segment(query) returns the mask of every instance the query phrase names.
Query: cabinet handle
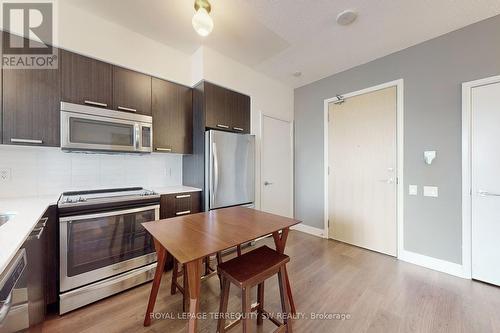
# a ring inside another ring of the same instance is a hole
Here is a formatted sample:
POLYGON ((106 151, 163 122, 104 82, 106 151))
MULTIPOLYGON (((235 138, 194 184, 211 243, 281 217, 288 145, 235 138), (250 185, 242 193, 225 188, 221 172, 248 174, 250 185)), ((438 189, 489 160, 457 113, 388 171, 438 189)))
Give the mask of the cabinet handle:
POLYGON ((185 211, 177 212, 176 214, 177 216, 182 215, 190 214, 192 212, 189 210, 185 211))
POLYGON ((170 152, 173 150, 170 148, 163 148, 159 147, 154 149, 157 151, 161 151, 170 152))
POLYGON ((123 106, 118 106, 117 109, 123 111, 133 112, 137 112, 137 110, 132 108, 122 107, 123 106))
POLYGON ((189 194, 185 194, 187 195, 178 195, 177 194, 176 199, 189 198, 192 196, 189 194))
POLYGON ((233 127, 234 130, 239 131, 244 131, 244 129, 239 127, 233 127))
POLYGON ((221 124, 217 124, 216 126, 222 128, 228 129, 229 127, 229 126, 221 124))
POLYGON ((38 144, 43 144, 43 140, 42 140, 24 139, 12 138, 9 140, 13 143, 21 143, 38 144))
POLYGON ((109 105, 106 103, 102 103, 89 100, 85 100, 84 103, 85 104, 96 106, 102 107, 106 107, 109 105))

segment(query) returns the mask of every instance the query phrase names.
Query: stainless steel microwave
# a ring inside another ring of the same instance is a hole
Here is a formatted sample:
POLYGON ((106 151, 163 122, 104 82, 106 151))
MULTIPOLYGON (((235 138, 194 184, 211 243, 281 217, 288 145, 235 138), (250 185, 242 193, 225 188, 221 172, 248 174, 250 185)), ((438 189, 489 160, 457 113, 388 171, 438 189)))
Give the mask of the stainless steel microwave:
POLYGON ((61 148, 65 150, 98 151, 142 153, 152 153, 152 117, 148 116, 76 104, 65 102, 61 102, 61 148))

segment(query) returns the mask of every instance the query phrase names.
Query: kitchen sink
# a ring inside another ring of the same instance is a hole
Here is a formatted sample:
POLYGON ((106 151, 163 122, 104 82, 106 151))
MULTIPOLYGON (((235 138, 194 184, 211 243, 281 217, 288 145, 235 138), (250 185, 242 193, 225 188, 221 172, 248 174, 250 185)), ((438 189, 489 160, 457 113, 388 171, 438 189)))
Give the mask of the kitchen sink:
POLYGON ((15 217, 16 213, 12 213, 8 212, 10 213, 0 213, 0 226, 1 226, 9 221, 13 218, 15 217))

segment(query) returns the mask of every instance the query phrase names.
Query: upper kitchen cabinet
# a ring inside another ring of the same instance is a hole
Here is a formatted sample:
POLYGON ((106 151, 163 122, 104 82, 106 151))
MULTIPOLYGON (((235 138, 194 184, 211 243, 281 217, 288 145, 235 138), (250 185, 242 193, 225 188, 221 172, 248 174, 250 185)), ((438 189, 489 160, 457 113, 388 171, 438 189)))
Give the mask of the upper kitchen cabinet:
POLYGON ((60 59, 62 94, 62 101, 106 108, 111 108, 112 100, 113 65, 70 52, 61 50, 60 59))
POLYGON ((3 111, 3 143, 8 144, 60 146, 60 77, 58 69, 3 69, 3 97, 2 101, 3 111))
POLYGON ((245 133, 250 133, 250 97, 242 94, 216 85, 208 82, 202 82, 203 99, 203 107, 205 115, 205 126, 208 128, 245 133))
POLYGON ((192 90, 191 88, 160 79, 152 78, 152 104, 153 126, 153 143, 154 151, 159 152, 169 152, 183 154, 192 154, 193 150, 193 121, 192 98, 192 90))
POLYGON ((228 95, 226 89, 205 81, 203 84, 205 117, 206 127, 225 130, 231 130, 231 117, 228 102, 228 95))
POLYGON ((232 130, 238 132, 246 133, 250 133, 250 97, 233 91, 229 91, 229 104, 231 112, 231 122, 232 130))
POLYGON ((113 69, 113 109, 123 111, 146 115, 151 115, 152 113, 151 107, 152 87, 152 77, 147 75, 120 67, 114 66, 113 69))

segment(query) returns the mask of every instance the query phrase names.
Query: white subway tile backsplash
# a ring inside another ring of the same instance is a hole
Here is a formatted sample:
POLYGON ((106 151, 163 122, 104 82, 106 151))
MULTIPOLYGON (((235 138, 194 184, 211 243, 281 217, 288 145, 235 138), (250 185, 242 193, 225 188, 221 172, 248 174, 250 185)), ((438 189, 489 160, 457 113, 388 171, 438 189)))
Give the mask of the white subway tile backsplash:
POLYGON ((154 187, 161 187, 182 185, 182 155, 168 154, 147 154, 143 155, 121 154, 99 154, 71 153, 63 152, 58 148, 36 147, 27 147, 0 145, 0 167, 12 168, 12 179, 0 183, 0 197, 16 197, 29 195, 36 196, 41 195, 58 194, 64 191, 75 190, 133 186, 154 187))

